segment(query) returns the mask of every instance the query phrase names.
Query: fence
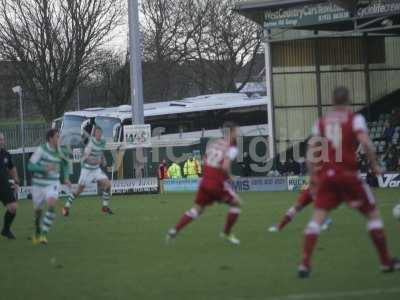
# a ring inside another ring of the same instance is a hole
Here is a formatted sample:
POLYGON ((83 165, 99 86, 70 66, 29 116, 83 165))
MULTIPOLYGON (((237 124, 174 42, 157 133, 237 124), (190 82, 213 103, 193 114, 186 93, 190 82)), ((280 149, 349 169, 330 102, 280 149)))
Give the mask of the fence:
MULTIPOLYGON (((25 127, 25 147, 32 147, 37 146, 45 142, 46 131, 51 127, 48 124, 41 123, 37 124, 27 124, 25 127)), ((8 125, 0 126, 0 132, 3 132, 5 136, 7 148, 10 149, 16 149, 21 147, 21 132, 20 125, 17 124, 13 125, 8 125)))

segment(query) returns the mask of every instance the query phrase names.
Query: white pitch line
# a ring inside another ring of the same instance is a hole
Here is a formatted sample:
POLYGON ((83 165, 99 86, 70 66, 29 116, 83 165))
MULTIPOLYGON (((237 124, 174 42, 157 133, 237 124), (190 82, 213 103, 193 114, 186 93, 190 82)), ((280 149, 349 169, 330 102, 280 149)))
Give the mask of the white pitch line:
POLYGON ((392 288, 388 289, 382 289, 360 290, 344 292, 335 292, 302 294, 294 294, 283 296, 273 297, 268 300, 300 300, 323 299, 346 299, 343 297, 360 297, 377 295, 390 294, 400 294, 400 288, 392 288))

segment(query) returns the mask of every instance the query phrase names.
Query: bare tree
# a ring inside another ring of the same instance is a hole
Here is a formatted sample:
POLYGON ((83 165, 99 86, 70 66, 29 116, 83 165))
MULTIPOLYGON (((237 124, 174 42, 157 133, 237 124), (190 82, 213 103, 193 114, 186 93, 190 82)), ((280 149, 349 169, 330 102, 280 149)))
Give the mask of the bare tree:
POLYGON ((141 9, 143 18, 141 24, 143 36, 143 51, 144 61, 151 65, 154 72, 147 74, 147 78, 153 82, 157 82, 159 92, 157 97, 164 98, 170 96, 171 81, 173 76, 171 76, 179 65, 188 55, 188 44, 196 28, 196 23, 191 23, 188 18, 187 13, 197 0, 143 0, 141 4, 141 9))
POLYGON ((65 110, 79 82, 83 81, 97 68, 97 64, 105 57, 101 49, 110 34, 120 22, 123 15, 123 8, 121 0, 0 0, 0 52, 4 58, 14 61, 23 84, 47 121, 62 114, 65 110))
POLYGON ((143 17, 141 23, 143 35, 143 50, 145 60, 160 61, 168 60, 174 62, 180 62, 187 54, 187 45, 197 25, 189 23, 186 14, 196 0, 143 0, 141 7, 143 17))
POLYGON ((170 82, 185 77, 191 79, 198 87, 199 93, 236 91, 240 90, 249 80, 253 70, 256 54, 260 51, 262 30, 254 23, 239 15, 233 11, 234 0, 142 0, 142 7, 143 18, 142 26, 145 61, 151 63, 156 70, 148 78, 151 82, 156 82, 159 89, 163 90, 162 95, 170 95, 171 84, 175 89, 178 84, 170 82), (242 71, 246 73, 242 78, 240 87, 235 87, 235 80, 242 71))
POLYGON ((130 82, 129 78, 130 74, 129 69, 129 58, 127 53, 124 58, 123 56, 117 53, 109 52, 108 58, 99 66, 98 70, 101 83, 104 88, 105 93, 104 97, 107 104, 120 105, 129 103, 130 93, 130 82))
POLYGON ((191 9, 188 13, 193 18, 192 22, 200 24, 194 34, 190 44, 190 59, 192 63, 193 71, 193 78, 198 84, 202 93, 207 92, 208 90, 221 92, 240 91, 249 80, 253 71, 256 56, 260 49, 261 45, 262 29, 254 23, 239 15, 232 10, 235 0, 223 0, 219 1, 207 0, 202 0, 197 2, 197 7, 191 9), (239 87, 235 87, 235 80, 240 72, 246 71, 246 73, 239 87))

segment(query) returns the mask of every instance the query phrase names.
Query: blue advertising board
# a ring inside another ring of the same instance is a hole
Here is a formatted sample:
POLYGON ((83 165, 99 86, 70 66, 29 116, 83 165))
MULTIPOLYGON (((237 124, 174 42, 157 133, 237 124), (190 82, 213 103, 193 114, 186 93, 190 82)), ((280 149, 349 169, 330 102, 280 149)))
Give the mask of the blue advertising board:
POLYGON ((234 179, 231 183, 232 186, 236 192, 255 192, 276 191, 287 191, 287 181, 286 177, 250 177, 246 178, 244 177, 242 178, 238 178, 234 179))
MULTIPOLYGON (((235 178, 231 183, 233 189, 237 192, 253 192, 276 191, 287 191, 287 181, 286 177, 250 177, 246 178, 244 177, 242 178, 235 178)), ((163 183, 165 192, 193 192, 197 190, 200 180, 196 179, 192 180, 186 179, 182 179, 178 180, 164 180, 163 183)))
POLYGON ((200 180, 198 179, 167 179, 162 182, 164 189, 165 192, 193 192, 197 190, 200 180))

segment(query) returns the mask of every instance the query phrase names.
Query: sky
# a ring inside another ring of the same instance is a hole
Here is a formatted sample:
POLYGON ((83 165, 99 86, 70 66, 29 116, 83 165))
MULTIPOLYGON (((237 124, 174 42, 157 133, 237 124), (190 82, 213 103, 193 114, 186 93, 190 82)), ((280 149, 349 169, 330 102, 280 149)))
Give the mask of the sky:
MULTIPOLYGON (((113 50, 117 52, 126 52, 128 45, 129 41, 128 36, 128 9, 126 9, 126 14, 123 18, 123 24, 119 26, 114 31, 111 35, 111 39, 106 45, 107 49, 113 50)), ((140 11, 139 14, 139 18, 143 17, 140 11)), ((141 1, 142 0, 139 0, 139 6, 141 1)), ((124 0, 127 1, 131 1, 129 0, 124 0)))
POLYGON ((128 29, 127 20, 124 25, 119 26, 112 32, 110 40, 106 43, 105 47, 108 49, 118 52, 126 52, 128 43, 128 29))
POLYGON ((105 48, 118 52, 126 52, 128 44, 128 14, 126 9, 126 14, 127 15, 123 16, 122 24, 115 29, 111 34, 110 36, 110 40, 106 43, 105 48))

